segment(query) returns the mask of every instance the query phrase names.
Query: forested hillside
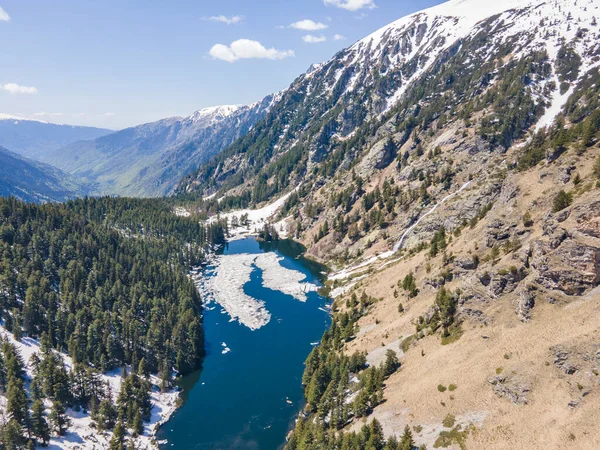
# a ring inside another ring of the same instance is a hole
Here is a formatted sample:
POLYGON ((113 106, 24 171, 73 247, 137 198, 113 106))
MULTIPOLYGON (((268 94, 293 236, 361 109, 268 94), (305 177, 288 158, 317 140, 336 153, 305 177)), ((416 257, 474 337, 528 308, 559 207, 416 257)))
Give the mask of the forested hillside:
MULTIPOLYGON (((0 360, 0 390, 7 392, 7 412, 12 419, 2 428, 5 448, 19 448, 15 442, 24 442, 22 435, 43 442, 49 440, 46 431, 37 428, 44 415, 44 400, 52 400, 52 416, 63 416, 65 407, 90 409, 100 428, 129 427, 139 434, 142 420, 150 419, 150 385, 146 378, 159 372, 165 389, 169 388, 172 369, 184 375, 199 367, 203 355, 202 300, 188 274, 190 269, 201 262, 207 247, 224 242, 224 231, 219 223, 203 226, 194 219, 175 216, 169 201, 103 198, 75 200, 64 204, 34 205, 3 197, 0 202, 0 311, 3 327, 12 333, 16 341, 25 337, 39 340, 42 353, 27 363, 34 369, 30 385, 25 374, 23 360, 8 342, 3 343, 3 356, 0 360), (124 380, 115 407, 112 395, 98 378, 101 373, 120 367, 132 367, 133 374, 124 380), (69 355, 72 367, 68 371, 59 353, 69 355), (28 393, 23 389, 29 383, 28 393)), ((57 425, 57 434, 63 434, 67 426, 57 425)))
POLYGON ((0 196, 13 196, 23 201, 39 202, 58 201, 65 201, 85 194, 87 188, 83 182, 51 166, 24 158, 0 146, 0 196))

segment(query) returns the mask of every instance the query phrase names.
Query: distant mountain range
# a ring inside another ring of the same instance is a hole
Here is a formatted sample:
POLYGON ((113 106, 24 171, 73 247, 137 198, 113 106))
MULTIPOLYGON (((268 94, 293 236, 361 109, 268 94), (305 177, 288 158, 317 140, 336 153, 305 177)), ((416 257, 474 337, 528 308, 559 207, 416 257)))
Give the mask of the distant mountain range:
POLYGON ((65 146, 77 141, 93 139, 113 132, 111 130, 89 127, 56 124, 44 121, 24 118, 0 113, 0 145, 13 151, 24 157, 52 164, 51 154, 65 146))
POLYGON ((41 121, 0 114, 0 144, 20 155, 58 168, 88 186, 92 195, 114 195, 138 197, 156 197, 172 193, 182 178, 248 132, 256 122, 262 119, 278 99, 279 95, 271 95, 252 105, 234 106, 221 106, 202 109, 187 117, 173 117, 115 132, 94 128, 59 125, 41 121))
POLYGON ((64 201, 87 194, 87 190, 84 184, 79 180, 51 166, 22 157, 0 146, 0 196, 12 196, 25 201, 35 202, 64 201))

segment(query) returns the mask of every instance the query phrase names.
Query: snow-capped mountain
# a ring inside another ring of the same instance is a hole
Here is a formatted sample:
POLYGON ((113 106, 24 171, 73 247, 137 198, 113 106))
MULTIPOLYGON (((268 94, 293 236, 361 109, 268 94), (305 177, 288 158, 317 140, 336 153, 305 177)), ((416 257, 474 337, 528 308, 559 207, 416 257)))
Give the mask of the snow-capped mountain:
MULTIPOLYGON (((295 166, 289 170, 298 179, 335 157, 353 165, 359 154, 395 128, 407 131, 397 139, 401 147, 417 127, 425 128, 441 115, 453 117, 469 103, 468 110, 478 116, 469 123, 472 129, 486 129, 485 139, 490 147, 509 147, 529 131, 552 123, 580 82, 600 65, 600 0, 512 0, 497 2, 482 0, 453 0, 397 20, 335 55, 330 61, 316 65, 295 80, 263 122, 257 124, 250 133, 182 183, 181 191, 230 188, 259 174, 273 177, 280 156, 292 152, 286 158, 295 160, 295 166), (521 111, 494 101, 501 94, 496 90, 509 88, 511 83, 521 111), (518 88, 511 78, 516 71, 522 72, 518 88), (420 117, 425 109, 427 117, 420 117)), ((289 183, 272 180, 265 194, 254 199, 261 201, 286 189, 289 183)), ((388 155, 376 164, 380 169, 391 163, 395 155, 388 155)))
POLYGON ((132 196, 155 196, 166 195, 172 192, 181 178, 188 173, 248 132, 256 122, 263 118, 279 96, 273 95, 251 105, 233 106, 221 106, 202 109, 187 117, 173 117, 123 130, 92 140, 77 142, 47 155, 54 165, 72 174, 77 175, 95 184, 94 192, 98 194, 112 194, 132 196))
POLYGON ((221 105, 223 106, 208 107, 195 112, 186 119, 193 123, 202 122, 207 126, 213 125, 225 119, 243 108, 247 108, 249 106, 241 105, 221 105))

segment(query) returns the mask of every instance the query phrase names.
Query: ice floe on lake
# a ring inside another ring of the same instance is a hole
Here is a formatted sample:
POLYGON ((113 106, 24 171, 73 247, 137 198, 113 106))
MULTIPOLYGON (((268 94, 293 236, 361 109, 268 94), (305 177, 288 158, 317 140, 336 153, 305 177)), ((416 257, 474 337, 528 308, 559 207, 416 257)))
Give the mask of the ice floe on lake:
POLYGON ((258 254, 238 254, 217 256, 214 260, 214 273, 208 277, 199 274, 195 277, 198 288, 204 294, 218 303, 231 318, 253 330, 259 329, 269 323, 271 315, 265 306, 265 302, 250 296, 244 292, 244 287, 250 280, 252 272, 257 268, 262 272, 262 283, 263 287, 283 293, 303 302, 307 301, 307 294, 317 290, 317 285, 305 281, 306 275, 299 271, 290 269, 281 265, 283 258, 272 252, 258 254))
POLYGON ((270 252, 259 255, 255 261, 255 265, 263 271, 262 276, 262 285, 267 288, 279 291, 291 296, 304 303, 307 299, 307 293, 318 290, 317 286, 311 283, 303 282, 307 276, 301 272, 283 267, 281 264, 284 258, 280 257, 274 253, 270 252))

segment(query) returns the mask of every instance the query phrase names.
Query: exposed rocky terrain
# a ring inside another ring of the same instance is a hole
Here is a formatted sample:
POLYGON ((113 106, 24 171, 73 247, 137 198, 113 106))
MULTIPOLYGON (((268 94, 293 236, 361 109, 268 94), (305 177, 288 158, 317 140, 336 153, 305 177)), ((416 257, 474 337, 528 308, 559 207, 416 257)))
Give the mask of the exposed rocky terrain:
MULTIPOLYGON (((592 235, 599 213, 594 206, 600 198, 592 168, 594 159, 600 157, 600 149, 596 148, 582 156, 567 151, 559 160, 528 171, 508 175, 504 180, 493 206, 476 225, 463 227, 448 237, 444 253, 432 258, 429 250, 394 258, 390 264, 380 260, 338 280, 334 286, 352 286, 342 295, 335 298, 336 305, 343 310, 353 293, 360 297, 363 291, 377 300, 359 321, 357 337, 346 345, 344 352, 364 351, 370 354, 390 345, 401 355, 402 368, 388 379, 384 390, 385 403, 374 408, 372 416, 380 420, 386 434, 399 434, 407 424, 414 428, 417 443, 432 446, 445 429, 442 422, 449 413, 462 421, 463 429, 474 425, 466 440, 466 448, 598 448, 600 436, 593 424, 599 419, 600 380, 599 324, 598 319, 600 293, 598 289, 600 240, 592 235), (419 329, 420 321, 436 311, 436 295, 442 285, 456 297, 456 335, 445 346, 439 330, 419 329), (572 187, 559 181, 563 163, 574 164, 583 180, 572 206, 553 214, 553 198, 562 189, 572 187), (410 272, 414 273, 418 294, 412 299, 398 284, 410 272), (456 385, 454 392, 439 392, 437 386, 456 385), (512 198, 507 191, 520 192, 512 198), (531 218, 526 227, 522 217, 531 218), (369 275, 353 284, 363 273, 369 275), (400 302, 403 306, 403 313, 397 312, 400 302)), ((438 209, 437 219, 447 221, 460 199, 438 209)), ((427 233, 423 230, 416 234, 427 240, 427 233)))

